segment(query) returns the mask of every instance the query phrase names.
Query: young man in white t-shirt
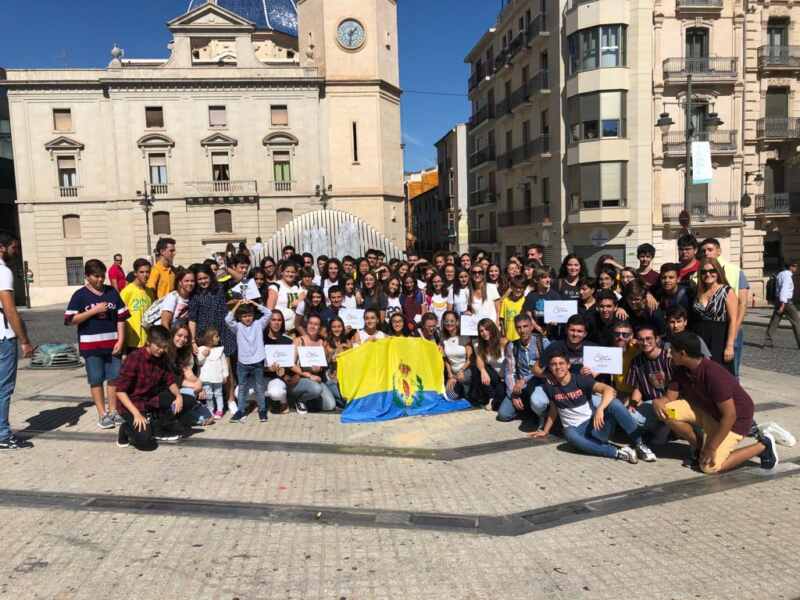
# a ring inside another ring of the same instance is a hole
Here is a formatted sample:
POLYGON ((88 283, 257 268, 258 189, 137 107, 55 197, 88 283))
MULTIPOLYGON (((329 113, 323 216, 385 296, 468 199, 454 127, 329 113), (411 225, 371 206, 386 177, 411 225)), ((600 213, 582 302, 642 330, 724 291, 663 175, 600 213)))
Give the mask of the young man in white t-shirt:
POLYGON ((17 449, 33 446, 30 442, 15 438, 10 428, 9 419, 10 400, 15 388, 18 356, 17 342, 19 342, 23 357, 31 357, 33 350, 24 323, 18 313, 15 302, 13 274, 6 264, 17 255, 19 248, 18 239, 10 233, 0 232, 0 431, 0 449, 17 449))

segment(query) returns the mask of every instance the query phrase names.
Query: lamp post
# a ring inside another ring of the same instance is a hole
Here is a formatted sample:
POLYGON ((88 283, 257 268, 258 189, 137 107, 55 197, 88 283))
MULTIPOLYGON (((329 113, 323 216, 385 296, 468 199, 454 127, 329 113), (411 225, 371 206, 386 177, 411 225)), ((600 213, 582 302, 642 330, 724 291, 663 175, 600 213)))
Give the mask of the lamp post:
POLYGON ((749 172, 745 172, 744 175, 745 180, 744 183, 744 192, 741 198, 740 202, 741 208, 748 208, 752 203, 752 199, 748 192, 748 186, 750 178, 753 177, 753 181, 756 183, 760 183, 763 182, 763 177, 760 171, 753 171, 749 172))
POLYGON ((152 188, 149 188, 147 182, 144 181, 143 189, 136 192, 137 196, 141 198, 140 203, 144 210, 146 222, 146 232, 147 254, 152 257, 153 249, 151 241, 150 212, 153 206, 155 198, 152 192, 152 188))
POLYGON ((316 185, 315 194, 320 200, 323 210, 326 210, 330 198, 330 194, 333 190, 333 185, 326 185, 325 175, 322 178, 322 184, 316 185))
MULTIPOLYGON (((687 81, 686 98, 684 103, 685 139, 685 162, 686 166, 684 188, 684 211, 690 220, 690 205, 689 201, 692 170, 691 145, 696 132, 692 120, 692 111, 695 105, 693 101, 693 85, 691 73, 687 73, 687 81)), ((703 122, 704 130, 711 134, 715 133, 720 126, 724 124, 717 113, 713 112, 706 115, 703 122)), ((655 126, 660 129, 665 137, 674 123, 668 112, 662 112, 655 126)))

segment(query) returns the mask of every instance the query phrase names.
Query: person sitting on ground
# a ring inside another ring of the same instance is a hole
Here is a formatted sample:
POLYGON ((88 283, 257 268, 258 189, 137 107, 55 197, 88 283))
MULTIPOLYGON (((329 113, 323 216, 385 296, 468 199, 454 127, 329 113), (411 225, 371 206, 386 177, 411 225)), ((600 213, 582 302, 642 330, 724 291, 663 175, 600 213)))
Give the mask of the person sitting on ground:
POLYGON ((696 463, 704 474, 728 471, 755 457, 759 457, 762 469, 774 470, 779 461, 776 443, 790 445, 794 440, 790 433, 773 423, 757 430, 756 443, 736 449, 740 441, 751 432, 754 410, 753 401, 730 372, 721 365, 702 356, 699 337, 693 333, 685 332, 672 337, 671 360, 675 368, 665 396, 654 401, 655 413, 677 436, 689 442, 696 463), (702 439, 695 433, 695 426, 702 430, 702 439))
MULTIPOLYGON (((325 385, 325 367, 300 367, 299 353, 295 366, 291 368, 291 375, 288 381, 288 398, 294 402, 298 414, 305 414, 309 411, 334 411, 337 405, 336 400, 329 387, 325 385)), ((296 337, 293 344, 297 347, 319 347, 324 348, 325 342, 320 335, 322 323, 321 318, 317 315, 311 315, 307 321, 305 334, 296 337)))
POLYGON ((196 374, 196 365, 191 334, 188 325, 182 324, 174 327, 170 332, 170 342, 167 354, 167 360, 180 391, 188 400, 184 401, 184 411, 181 420, 188 427, 195 425, 205 427, 214 424, 213 412, 207 409, 204 403, 196 401, 205 398, 202 382, 196 374))
POLYGON ((654 328, 645 326, 636 330, 636 341, 640 352, 633 360, 625 378, 625 383, 632 388, 628 405, 637 421, 656 443, 662 444, 666 442, 669 430, 657 417, 653 405, 654 400, 664 396, 672 377, 672 366, 668 353, 661 348, 659 335, 654 328))
POLYGON ((519 339, 506 345, 505 352, 504 374, 506 394, 498 409, 496 420, 506 422, 519 418, 536 415, 543 419, 547 406, 546 399, 539 388, 541 382, 533 368, 550 344, 548 339, 533 332, 533 321, 529 313, 525 312, 515 317, 515 326, 519 335, 519 339))
MULTIPOLYGON (((287 396, 287 388, 285 380, 287 375, 288 368, 275 364, 265 364, 264 376, 266 387, 266 403, 271 406, 273 412, 277 414, 286 414, 289 410, 287 396)), ((283 314, 280 310, 275 309, 271 312, 264 339, 265 346, 276 345, 288 346, 293 345, 293 340, 285 335, 285 325, 283 314)))
MULTIPOLYGON (((150 329, 146 346, 133 352, 124 363, 115 384, 123 422, 120 426, 117 444, 121 447, 132 445, 139 450, 153 450, 156 446, 155 440, 166 441, 177 441, 182 435, 171 427, 161 427, 155 432, 148 419, 148 414, 167 413, 181 415, 184 411, 184 403, 192 399, 181 394, 165 356, 169 346, 169 333, 164 327, 156 325, 150 329)), ((164 424, 160 419, 153 419, 152 424, 164 424)))
MULTIPOLYGON (((488 410, 497 410, 506 395, 506 390, 504 378, 504 367, 506 346, 510 343, 508 339, 501 336, 500 331, 491 319, 482 319, 478 324, 478 338, 474 353, 475 360, 472 366, 470 400, 473 405, 482 406, 488 410)), ((518 334, 514 342, 520 338, 518 334)))
POLYGON ((549 402, 549 411, 542 429, 528 435, 535 438, 543 438, 550 434, 557 418, 561 421, 566 440, 583 453, 622 460, 635 464, 640 458, 647 462, 656 461, 655 455, 643 442, 638 425, 626 408, 615 396, 614 389, 610 386, 596 381, 590 377, 573 373, 569 357, 560 349, 549 354, 547 377, 542 388, 549 402), (633 448, 626 446, 619 448, 609 443, 609 439, 617 425, 625 431, 633 444, 633 448), (593 393, 601 395, 602 399, 597 407, 593 409, 592 400, 593 393))
POLYGON ((271 316, 271 310, 251 301, 239 300, 234 307, 225 317, 225 324, 236 333, 237 343, 237 363, 236 368, 238 385, 237 410, 230 420, 235 423, 243 423, 246 419, 247 397, 252 386, 255 390, 260 422, 266 422, 268 418, 265 402, 264 368, 265 356, 264 330, 271 316), (256 320, 256 312, 261 313, 256 320))
POLYGON ((451 400, 470 398, 471 374, 471 366, 473 362, 473 349, 469 338, 460 335, 459 317, 455 312, 447 310, 443 315, 441 331, 445 370, 446 393, 451 400))

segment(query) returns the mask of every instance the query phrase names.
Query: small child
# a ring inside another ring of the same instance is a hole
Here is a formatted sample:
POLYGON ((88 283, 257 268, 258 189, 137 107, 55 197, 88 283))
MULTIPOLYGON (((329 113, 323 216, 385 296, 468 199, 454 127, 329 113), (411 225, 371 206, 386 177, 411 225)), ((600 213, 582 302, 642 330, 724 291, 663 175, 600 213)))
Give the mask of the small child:
POLYGON ((223 385, 229 374, 227 358, 224 354, 224 349, 220 344, 220 333, 216 328, 208 327, 202 339, 202 345, 198 348, 197 357, 197 362, 201 366, 200 377, 206 397, 206 403, 208 410, 212 412, 215 420, 221 419, 223 414, 223 385))
POLYGON ((239 300, 234 307, 225 317, 225 324, 236 333, 238 358, 237 367, 238 392, 236 413, 231 417, 231 422, 242 423, 246 420, 245 412, 248 393, 251 387, 255 389, 258 406, 260 422, 267 422, 267 413, 265 399, 264 369, 265 355, 264 330, 268 323, 272 312, 263 306, 248 300, 239 300), (261 312, 261 317, 256 320, 256 312, 261 312))

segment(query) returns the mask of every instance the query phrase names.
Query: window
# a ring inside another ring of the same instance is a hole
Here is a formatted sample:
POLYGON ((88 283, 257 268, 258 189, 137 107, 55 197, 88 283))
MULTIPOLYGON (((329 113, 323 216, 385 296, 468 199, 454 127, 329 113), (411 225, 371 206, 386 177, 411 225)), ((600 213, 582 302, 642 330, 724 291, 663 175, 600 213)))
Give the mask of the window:
POLYGON ((216 233, 232 233, 233 230, 232 225, 232 218, 231 211, 227 209, 214 210, 214 227, 216 233))
POLYGON ((66 257, 66 263, 67 285, 72 286, 79 286, 84 284, 85 275, 84 274, 84 265, 82 257, 66 257))
POLYGON ((150 181, 151 185, 166 185, 168 182, 167 177, 166 154, 149 154, 149 163, 150 181))
POLYGON ((77 180, 76 159, 72 156, 61 156, 57 158, 58 178, 60 188, 73 188, 77 187, 77 180))
POLYGON ((80 216, 76 215, 66 215, 62 217, 63 239, 81 239, 81 233, 80 216))
POLYGON ((359 163, 358 146, 358 136, 357 123, 353 121, 352 126, 352 130, 353 152, 353 163, 359 163))
POLYGON ((72 126, 71 109, 53 109, 53 115, 54 131, 67 132, 72 131, 72 126))
POLYGON ((209 106, 209 123, 210 127, 226 127, 227 123, 226 112, 226 106, 209 106))
POLYGON ((289 122, 288 113, 288 107, 285 105, 272 105, 271 108, 271 126, 288 126, 289 122))
POLYGON ((168 212, 162 211, 157 211, 153 213, 153 235, 170 235, 171 233, 170 216, 168 212))
POLYGON ((542 205, 548 206, 550 202, 549 178, 543 178, 542 181, 541 193, 542 195, 542 205))
POLYGON ((523 184, 523 203, 525 209, 530 209, 532 205, 532 201, 531 184, 527 182, 523 184))
POLYGON ((284 182, 286 183, 291 182, 291 174, 290 153, 288 152, 280 151, 273 153, 273 172, 275 182, 284 182))
POLYGON ((293 220, 293 210, 290 208, 282 208, 276 210, 276 229, 279 230, 288 224, 293 220))
POLYGON ((513 188, 508 188, 506 194, 506 210, 510 212, 514 210, 514 192, 513 188))
POLYGON ((567 102, 567 119, 569 143, 576 143, 582 141, 603 138, 616 138, 625 136, 624 123, 625 125, 626 91, 609 91, 607 92, 596 92, 570 97, 567 102))
POLYGON ((568 37, 569 66, 569 75, 574 75, 579 72, 601 68, 608 68, 626 66, 626 25, 605 25, 586 29, 576 32, 568 37))
POLYGON ((213 181, 230 181, 230 170, 228 152, 214 152, 212 155, 212 177, 213 181))
POLYGON ((146 128, 164 128, 164 116, 162 107, 146 107, 145 110, 146 128))
POLYGON ((626 162, 599 162, 597 163, 587 163, 568 167, 567 174, 567 192, 572 210, 605 208, 625 206, 626 174, 626 162))

